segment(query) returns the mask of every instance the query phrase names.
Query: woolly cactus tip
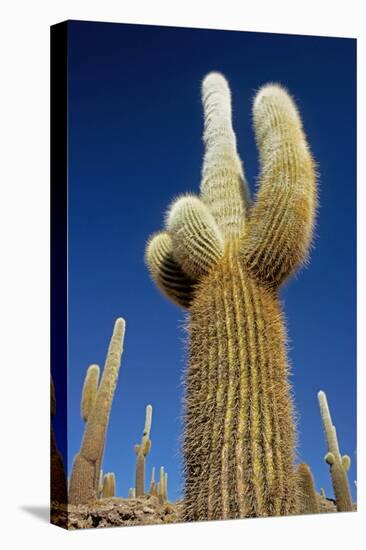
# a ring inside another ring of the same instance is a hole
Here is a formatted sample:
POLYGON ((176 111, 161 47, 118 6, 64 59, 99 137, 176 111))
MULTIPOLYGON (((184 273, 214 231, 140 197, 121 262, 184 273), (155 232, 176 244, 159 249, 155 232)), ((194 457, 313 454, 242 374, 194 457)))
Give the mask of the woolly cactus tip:
POLYGON ((259 108, 262 103, 266 101, 277 100, 283 100, 288 101, 290 98, 292 103, 291 96, 285 87, 278 83, 267 83, 260 87, 256 94, 254 98, 253 109, 259 108))
POLYGON ((334 454, 330 452, 329 452, 325 455, 324 459, 327 464, 332 465, 334 464, 335 460, 334 454))
POLYGON ((273 129, 274 127, 281 128, 284 124, 287 129, 300 130, 302 127, 301 119, 295 103, 288 91, 283 86, 273 83, 265 85, 259 89, 254 99, 253 106, 253 111, 254 123, 257 139, 263 137, 263 133, 273 129), (273 111, 278 111, 276 116, 273 111))
POLYGON ((181 218, 188 207, 192 205, 193 207, 197 205, 201 204, 201 202, 197 196, 189 194, 186 194, 179 196, 172 201, 166 212, 165 221, 166 230, 170 231, 174 230, 177 223, 181 218))
POLYGON ((212 71, 207 74, 204 78, 202 82, 202 91, 203 95, 209 94, 211 91, 225 90, 230 96, 230 92, 227 80, 222 73, 216 71, 212 71))
POLYGON ((322 399, 326 398, 325 392, 322 390, 320 390, 317 395, 319 400, 322 399))

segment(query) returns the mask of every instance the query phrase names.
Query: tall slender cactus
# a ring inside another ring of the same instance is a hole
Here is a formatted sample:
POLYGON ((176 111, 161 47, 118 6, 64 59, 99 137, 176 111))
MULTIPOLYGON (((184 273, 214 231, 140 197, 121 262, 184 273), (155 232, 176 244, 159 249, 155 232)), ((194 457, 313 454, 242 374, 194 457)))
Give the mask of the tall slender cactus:
POLYGON ((322 391, 318 391, 318 398, 320 410, 328 451, 325 457, 325 461, 330 467, 331 478, 336 501, 337 511, 353 511, 352 500, 348 480, 347 473, 350 467, 350 457, 347 455, 341 456, 335 427, 333 424, 328 404, 326 394, 322 391))
POLYGON ((119 317, 115 323, 113 332, 108 351, 102 376, 94 403, 88 417, 80 450, 75 458, 69 486, 69 502, 73 504, 82 504, 96 499, 98 495, 100 472, 111 408, 119 373, 125 332, 125 320, 119 317))
POLYGON ((146 411, 145 424, 143 433, 140 445, 135 445, 135 452, 137 457, 136 462, 136 478, 135 482, 136 494, 137 497, 145 495, 145 467, 146 457, 150 450, 151 446, 150 433, 151 429, 152 417, 152 406, 147 404, 146 411))
POLYGON ((312 236, 316 201, 316 186, 314 166, 296 106, 285 89, 275 84, 265 85, 256 96, 253 108, 254 125, 261 164, 261 181, 255 203, 251 204, 242 165, 237 152, 235 135, 232 127, 230 90, 225 78, 217 73, 211 73, 203 80, 204 134, 205 152, 202 173, 200 196, 186 195, 177 199, 168 210, 165 229, 151 236, 147 244, 145 259, 153 280, 166 296, 189 311, 189 363, 186 374, 184 454, 185 489, 184 520, 213 519, 291 514, 297 512, 296 491, 296 474, 294 466, 295 432, 291 389, 288 379, 289 367, 286 356, 286 333, 278 294, 280 285, 306 260, 312 236))

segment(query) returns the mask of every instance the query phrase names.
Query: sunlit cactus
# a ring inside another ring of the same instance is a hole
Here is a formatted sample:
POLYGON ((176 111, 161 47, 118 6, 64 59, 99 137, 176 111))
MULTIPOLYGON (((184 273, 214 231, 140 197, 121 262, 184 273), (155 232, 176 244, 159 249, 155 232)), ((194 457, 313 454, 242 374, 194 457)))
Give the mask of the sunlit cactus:
POLYGON ((145 467, 146 457, 150 451, 151 445, 150 435, 152 419, 152 406, 147 404, 146 411, 145 424, 141 442, 140 445, 135 445, 135 452, 137 457, 136 462, 136 482, 135 480, 136 495, 137 497, 145 495, 145 467))
POLYGON ((82 419, 86 422, 95 402, 98 387, 100 372, 99 365, 92 365, 88 368, 84 383, 82 392, 81 409, 81 413, 82 419))
POLYGON ((102 497, 105 498, 110 498, 115 496, 115 485, 116 483, 115 479, 115 475, 113 472, 109 472, 104 475, 103 482, 102 497))
POLYGON ((155 467, 152 467, 152 472, 150 484, 149 494, 153 496, 156 496, 157 494, 155 478, 155 467))
POLYGON ((286 355, 286 332, 278 294, 280 285, 307 259, 314 224, 316 201, 316 181, 313 160, 307 144, 299 114, 293 100, 284 88, 275 84, 266 85, 257 93, 253 108, 254 125, 261 165, 260 184, 255 202, 251 204, 242 164, 237 153, 236 140, 232 126, 230 89, 224 76, 212 72, 203 80, 202 95, 204 110, 204 139, 205 149, 200 194, 179 197, 168 210, 165 229, 149 238, 145 256, 150 273, 160 290, 174 302, 189 310, 189 363, 186 374, 184 454, 184 471, 185 483, 183 513, 185 521, 292 514, 297 512, 296 474, 294 460, 296 439, 291 388, 288 380, 289 368, 286 355))
POLYGON ((135 492, 135 488, 130 488, 129 491, 128 498, 130 499, 134 499, 136 496, 135 492))
POLYGON ((328 404, 326 394, 322 391, 318 391, 318 397, 319 405, 328 451, 325 456, 325 461, 330 467, 331 478, 338 512, 353 510, 352 500, 348 480, 347 473, 350 467, 350 457, 347 455, 341 456, 337 436, 336 429, 333 424, 328 404))
POLYGON ((119 374, 125 331, 125 320, 120 318, 116 320, 106 359, 104 368, 94 405, 89 413, 80 450, 75 458, 69 486, 69 502, 73 504, 82 504, 96 499, 98 495, 100 473, 111 407, 119 374))
POLYGON ((315 489, 314 480, 309 466, 304 463, 298 464, 297 473, 298 482, 299 500, 299 512, 303 514, 315 514, 320 513, 320 509, 317 494, 315 489))

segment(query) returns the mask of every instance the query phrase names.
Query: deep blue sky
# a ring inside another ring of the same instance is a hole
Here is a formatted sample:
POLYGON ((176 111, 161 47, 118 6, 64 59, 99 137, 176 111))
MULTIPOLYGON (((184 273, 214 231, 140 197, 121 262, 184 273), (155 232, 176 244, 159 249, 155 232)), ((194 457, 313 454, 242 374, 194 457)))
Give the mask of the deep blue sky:
POLYGON ((351 455, 352 465, 349 477, 354 494, 356 434, 355 237, 356 218, 355 143, 355 40, 345 39, 97 23, 71 22, 69 26, 69 446, 68 469, 82 439, 83 425, 80 416, 80 395, 86 368, 92 363, 103 364, 115 317, 123 316, 127 323, 125 349, 107 437, 104 470, 117 473, 117 493, 123 497, 134 484, 134 444, 140 441, 146 404, 153 404, 152 449, 148 459, 148 477, 152 466, 164 465, 169 474, 169 493, 172 500, 180 496, 179 438, 184 354, 183 311, 168 302, 153 286, 143 262, 145 242, 151 232, 160 229, 166 207, 178 193, 198 190, 203 149, 200 84, 207 71, 222 71, 229 81, 232 92, 234 126, 252 193, 258 171, 258 161, 251 124, 251 102, 256 89, 267 81, 279 81, 296 97, 319 172, 320 204, 315 244, 310 265, 281 292, 287 319, 296 407, 299 415, 299 459, 311 464, 318 490, 321 486, 332 496, 329 470, 322 460, 326 450, 316 397, 319 388, 327 392, 342 451, 351 455))

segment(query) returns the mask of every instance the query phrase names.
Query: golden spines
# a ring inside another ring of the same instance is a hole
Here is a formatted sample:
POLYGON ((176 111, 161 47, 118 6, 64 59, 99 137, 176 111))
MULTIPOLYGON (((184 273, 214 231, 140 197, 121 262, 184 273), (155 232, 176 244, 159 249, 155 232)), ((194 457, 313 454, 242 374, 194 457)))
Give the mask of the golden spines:
POLYGON ((331 478, 336 501, 337 511, 353 511, 352 500, 348 480, 347 473, 350 467, 350 457, 347 455, 341 456, 335 425, 333 425, 326 395, 324 391, 318 391, 318 399, 328 451, 325 457, 325 461, 330 467, 331 478))
POLYGON ((125 320, 119 317, 115 323, 107 354, 102 376, 94 403, 88 417, 80 450, 75 458, 70 480, 69 493, 69 502, 73 504, 81 504, 97 498, 101 465, 110 413, 120 367, 125 331, 125 320))
POLYGON ((97 392, 100 373, 99 365, 92 365, 88 368, 84 383, 82 392, 81 409, 81 413, 82 419, 86 422, 93 407, 95 402, 97 392))
POLYGON ((259 188, 255 203, 250 211, 250 219, 242 245, 242 253, 246 264, 255 277, 266 283, 278 285, 288 278, 299 265, 306 261, 311 241, 316 207, 316 179, 313 159, 307 144, 300 117, 293 101, 285 89, 274 83, 263 87, 256 96, 253 108, 253 114, 256 139, 260 154, 261 171, 259 188))
POLYGON ((151 276, 158 287, 168 298, 181 307, 188 308, 192 300, 195 285, 195 281, 188 277, 174 258, 171 236, 167 232, 163 231, 151 236, 146 247, 145 260, 151 276))
POLYGON ((221 233, 212 215, 208 209, 198 197, 191 195, 179 198, 173 203, 168 212, 166 225, 168 231, 172 238, 172 245, 174 257, 185 273, 194 280, 206 275, 213 266, 217 264, 223 253, 224 243, 221 233))
POLYGON ((299 501, 299 509, 300 513, 305 514, 313 514, 320 513, 320 509, 317 494, 315 488, 313 477, 310 469, 308 465, 304 463, 300 463, 297 468, 297 472, 298 488, 299 493, 298 497, 299 501))
POLYGON ((212 519, 290 514, 296 512, 296 477, 293 465, 295 437, 291 391, 287 381, 288 371, 286 356, 283 350, 285 344, 278 301, 271 291, 256 284, 243 269, 236 252, 238 244, 230 247, 219 266, 198 289, 191 311, 190 342, 190 362, 186 377, 184 458, 185 462, 185 517, 187 521, 212 519), (205 350, 209 341, 209 354, 205 350))
POLYGON ((236 149, 236 138, 232 127, 231 114, 231 96, 228 84, 223 75, 213 72, 206 76, 202 84, 202 100, 204 112, 204 134, 205 152, 202 170, 201 189, 202 201, 208 206, 218 225, 224 237, 228 238, 241 232, 245 223, 245 214, 249 201, 249 196, 241 162, 236 149))

